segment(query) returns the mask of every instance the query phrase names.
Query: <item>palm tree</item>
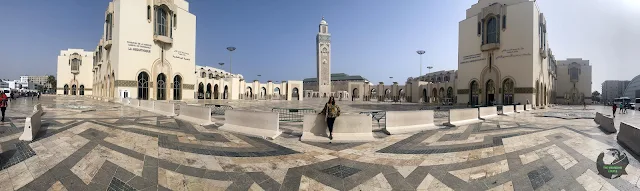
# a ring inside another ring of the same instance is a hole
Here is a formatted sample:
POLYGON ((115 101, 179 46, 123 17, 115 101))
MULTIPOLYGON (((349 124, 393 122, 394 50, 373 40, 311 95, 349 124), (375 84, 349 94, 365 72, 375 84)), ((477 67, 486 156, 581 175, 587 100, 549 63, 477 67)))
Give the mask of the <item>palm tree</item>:
POLYGON ((55 77, 56 76, 50 75, 49 75, 47 79, 47 83, 51 85, 51 89, 56 90, 57 88, 57 81, 55 77))

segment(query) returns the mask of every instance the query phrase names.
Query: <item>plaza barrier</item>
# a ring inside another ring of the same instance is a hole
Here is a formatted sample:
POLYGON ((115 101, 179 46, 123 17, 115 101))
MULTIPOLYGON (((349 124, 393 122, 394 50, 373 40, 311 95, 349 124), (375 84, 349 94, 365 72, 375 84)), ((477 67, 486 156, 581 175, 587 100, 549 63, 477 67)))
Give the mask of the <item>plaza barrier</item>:
POLYGON ((156 101, 154 104, 154 112, 160 113, 164 115, 173 116, 175 115, 175 104, 170 102, 166 102, 156 101))
POLYGON ((486 107, 479 107, 479 118, 484 119, 492 117, 494 117, 498 116, 497 110, 497 106, 488 106, 486 107))
POLYGON ((533 108, 532 104, 525 104, 524 110, 527 111, 534 109, 533 108))
POLYGON ((233 108, 233 107, 228 105, 210 104, 205 104, 206 107, 210 107, 212 111, 211 115, 225 115, 225 111, 234 109, 233 108))
POLYGON ((410 133, 423 131, 437 129, 437 127, 434 123, 434 110, 417 110, 415 111, 387 111, 386 116, 385 123, 386 123, 384 131, 388 134, 392 135, 395 134, 410 133))
POLYGON ((640 129, 637 127, 621 121, 620 126, 620 131, 617 135, 617 140, 627 147, 634 153, 637 155, 640 155, 640 129))
POLYGON ((184 103, 180 105, 180 113, 176 118, 188 121, 202 125, 206 125, 213 124, 212 119, 211 112, 211 108, 209 107, 198 106, 188 105, 184 103))
POLYGON ((151 111, 155 108, 154 107, 155 102, 152 100, 140 100, 139 103, 140 105, 139 106, 144 109, 151 111))
POLYGON ((316 110, 312 109, 296 108, 272 108, 272 112, 280 113, 279 114, 279 121, 294 122, 303 122, 303 116, 306 114, 317 114, 316 110))
POLYGON ((602 115, 600 112, 596 112, 596 114, 594 120, 594 121, 596 124, 600 124, 601 119, 602 115))
POLYGON ((449 120, 447 124, 448 125, 453 126, 457 126, 467 124, 482 122, 478 117, 479 115, 478 108, 466 108, 464 109, 450 109, 449 112, 449 120))
POLYGON ((305 114, 303 121, 303 129, 301 141, 316 142, 334 142, 338 143, 359 142, 367 142, 374 141, 372 125, 372 121, 369 116, 358 114, 343 114, 336 118, 333 127, 333 141, 328 138, 329 133, 327 123, 324 115, 312 114, 305 114))
POLYGON ((505 115, 506 115, 510 114, 515 113, 514 107, 516 106, 510 105, 504 105, 502 108, 502 114, 505 115))
POLYGON ((602 130, 608 133, 616 133, 617 131, 615 127, 614 120, 612 117, 604 116, 602 116, 600 122, 599 126, 601 129, 602 130))
POLYGON ((524 111, 524 105, 515 105, 515 112, 518 113, 524 111))
POLYGON ((379 128, 381 127, 380 122, 381 120, 386 118, 386 111, 366 111, 364 112, 360 112, 360 114, 365 114, 363 115, 371 116, 372 120, 373 120, 377 121, 378 125, 378 129, 379 128))
POLYGON ((25 122, 25 126, 22 134, 19 138, 19 140, 26 141, 33 141, 36 135, 37 135, 41 128, 41 117, 43 113, 43 112, 42 108, 40 104, 36 104, 34 107, 34 111, 26 118, 25 122))
POLYGON ((223 126, 219 127, 219 130, 225 131, 263 138, 274 139, 282 133, 279 129, 279 113, 272 112, 254 111, 233 110, 225 111, 225 121, 223 126))
POLYGON ((140 105, 140 100, 138 99, 132 99, 130 100, 128 105, 134 107, 139 107, 140 105))

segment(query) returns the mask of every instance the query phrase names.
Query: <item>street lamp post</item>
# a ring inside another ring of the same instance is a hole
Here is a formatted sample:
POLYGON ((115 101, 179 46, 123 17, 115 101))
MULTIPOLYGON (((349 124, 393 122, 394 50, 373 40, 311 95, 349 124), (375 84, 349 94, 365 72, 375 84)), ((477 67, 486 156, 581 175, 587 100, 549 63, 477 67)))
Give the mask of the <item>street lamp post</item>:
POLYGON ((434 67, 432 66, 428 66, 427 68, 429 69, 429 72, 430 74, 430 70, 434 67))
POLYGON ((229 71, 229 73, 233 74, 232 73, 232 52, 236 50, 236 48, 234 47, 228 47, 226 48, 230 53, 230 57, 229 68, 230 66, 229 71))
POLYGON ((417 50, 419 51, 415 51, 420 55, 420 75, 418 75, 418 79, 422 74, 423 76, 422 71, 422 55, 427 52, 423 51, 425 50, 417 50))

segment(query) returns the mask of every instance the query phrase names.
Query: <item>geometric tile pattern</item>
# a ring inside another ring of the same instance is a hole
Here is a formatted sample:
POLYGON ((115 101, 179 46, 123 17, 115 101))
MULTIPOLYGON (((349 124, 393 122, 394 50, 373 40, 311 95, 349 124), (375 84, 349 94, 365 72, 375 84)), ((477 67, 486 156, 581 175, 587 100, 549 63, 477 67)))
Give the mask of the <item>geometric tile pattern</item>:
MULTIPOLYGON (((40 101, 46 105, 72 103, 79 106, 89 104, 94 110, 81 112, 45 108, 42 130, 33 142, 18 141, 26 117, 37 102, 20 98, 8 108, 8 123, 0 123, 0 168, 0 190, 403 190, 640 190, 640 162, 635 158, 630 158, 630 164, 626 169, 629 174, 616 179, 606 179, 596 174, 595 160, 602 150, 613 148, 630 153, 615 142, 615 135, 607 135, 598 130, 592 120, 577 119, 541 118, 530 112, 495 117, 476 124, 442 128, 413 134, 376 136, 375 142, 336 144, 299 142, 301 124, 287 123, 280 124, 288 133, 273 140, 267 140, 221 131, 217 128, 225 119, 216 118, 216 126, 199 126, 176 119, 110 103, 62 96, 58 97, 43 96, 40 101)), ((631 115, 620 115, 615 118, 634 124, 640 124, 630 110, 631 115)), ((371 104, 354 102, 356 106, 349 106, 347 102, 341 102, 346 110, 357 107, 375 109, 371 104)), ((248 102, 244 104, 264 104, 268 107, 287 107, 278 102, 248 102)), ((404 107, 406 111, 418 106, 382 104, 385 108, 404 107)), ((265 110, 264 106, 253 106, 257 110, 265 110)), ((305 100, 305 104, 313 104, 314 100, 305 100)), ((549 108, 541 112, 560 111, 549 108)), ((289 105, 298 102, 281 102, 289 105)))

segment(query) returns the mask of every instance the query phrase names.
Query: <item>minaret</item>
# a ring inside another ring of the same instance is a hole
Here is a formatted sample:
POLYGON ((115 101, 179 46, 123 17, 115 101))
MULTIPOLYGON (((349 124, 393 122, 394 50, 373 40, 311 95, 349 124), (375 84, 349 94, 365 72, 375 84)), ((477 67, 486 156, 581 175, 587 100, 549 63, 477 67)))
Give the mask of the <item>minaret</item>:
POLYGON ((323 16, 320 23, 319 28, 319 32, 316 39, 317 47, 317 68, 318 90, 321 97, 328 97, 331 92, 331 74, 330 70, 331 66, 331 59, 330 34, 328 31, 328 25, 323 16))

